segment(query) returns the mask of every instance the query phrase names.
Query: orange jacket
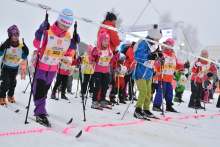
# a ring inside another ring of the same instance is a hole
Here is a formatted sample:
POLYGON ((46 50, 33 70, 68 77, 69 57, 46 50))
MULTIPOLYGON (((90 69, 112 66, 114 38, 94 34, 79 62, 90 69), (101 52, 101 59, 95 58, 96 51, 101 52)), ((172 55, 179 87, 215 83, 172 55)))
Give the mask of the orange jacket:
POLYGON ((154 69, 156 73, 154 77, 154 80, 161 81, 163 80, 165 82, 170 82, 170 84, 173 80, 174 76, 174 72, 179 69, 184 67, 184 64, 179 62, 176 57, 175 53, 172 50, 168 49, 164 49, 163 52, 164 59, 164 63, 161 69, 161 64, 159 60, 155 61, 154 65, 154 69), (161 70, 162 68, 162 72, 161 70), (162 74, 163 72, 163 76, 162 74))

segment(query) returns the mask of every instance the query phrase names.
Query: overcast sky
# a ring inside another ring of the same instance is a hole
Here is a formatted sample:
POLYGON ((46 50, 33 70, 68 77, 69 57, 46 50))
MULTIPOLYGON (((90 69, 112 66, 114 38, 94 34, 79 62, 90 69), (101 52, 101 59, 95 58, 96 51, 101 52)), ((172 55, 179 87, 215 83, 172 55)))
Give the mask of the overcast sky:
MULTIPOLYGON (((187 24, 191 24, 198 29, 199 40, 204 47, 208 45, 220 45, 220 33, 219 29, 220 25, 220 21, 219 17, 220 11, 219 7, 220 5, 220 0, 152 0, 153 3, 162 16, 164 13, 170 13, 174 21, 183 21, 187 24)), ((29 0, 36 2, 41 2, 54 8, 58 10, 65 8, 71 8, 76 16, 86 17, 94 20, 100 22, 102 21, 106 12, 112 8, 115 8, 117 12, 119 12, 121 17, 123 20, 123 25, 132 25, 140 12, 146 4, 148 0, 29 0)), ((1 35, 0 40, 2 43, 5 39, 7 34, 6 30, 9 26, 13 24, 17 24, 21 30, 21 34, 25 39, 28 45, 31 46, 35 31, 40 24, 44 18, 44 12, 40 9, 35 8, 16 2, 12 0, 1 0, 0 11, 1 12, 0 19, 0 31, 1 35)), ((97 28, 96 26, 82 22, 79 22, 79 32, 83 41, 90 43, 92 43, 96 40, 97 28)), ((137 24, 147 24, 158 23, 159 19, 159 15, 154 11, 152 7, 149 7, 144 14, 137 24)), ((51 24, 57 19, 57 14, 51 13, 49 19, 51 24)))

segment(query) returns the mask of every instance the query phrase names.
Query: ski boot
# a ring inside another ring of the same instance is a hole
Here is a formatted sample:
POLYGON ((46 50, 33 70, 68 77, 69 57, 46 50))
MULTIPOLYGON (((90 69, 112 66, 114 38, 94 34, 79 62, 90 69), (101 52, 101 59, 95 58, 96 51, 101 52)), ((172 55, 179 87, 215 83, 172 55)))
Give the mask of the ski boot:
POLYGON ((51 127, 51 125, 47 117, 45 116, 47 115, 38 115, 40 116, 36 116, 36 122, 46 127, 51 127))

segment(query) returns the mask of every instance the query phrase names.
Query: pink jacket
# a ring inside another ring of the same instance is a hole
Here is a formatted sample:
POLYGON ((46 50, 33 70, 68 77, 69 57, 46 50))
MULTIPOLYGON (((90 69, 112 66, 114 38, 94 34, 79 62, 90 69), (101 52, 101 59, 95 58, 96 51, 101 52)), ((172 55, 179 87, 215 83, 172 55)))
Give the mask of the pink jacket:
MULTIPOLYGON (((36 31, 35 36, 35 38, 33 42, 35 48, 37 48, 40 59, 41 59, 44 54, 45 54, 45 50, 48 43, 48 30, 44 31, 41 27, 36 31), (41 38, 44 37, 43 39, 42 46, 41 48, 41 38)), ((64 37, 71 34, 68 33, 70 32, 65 32, 58 27, 57 26, 55 22, 50 28, 54 35, 58 37, 64 37)), ((38 66, 38 70, 39 69, 46 71, 52 71, 57 72, 58 70, 58 65, 50 65, 43 63, 39 60, 38 66)), ((71 53, 73 49, 76 49, 76 44, 73 39, 70 39, 70 44, 68 50, 63 54, 66 55, 71 53)))

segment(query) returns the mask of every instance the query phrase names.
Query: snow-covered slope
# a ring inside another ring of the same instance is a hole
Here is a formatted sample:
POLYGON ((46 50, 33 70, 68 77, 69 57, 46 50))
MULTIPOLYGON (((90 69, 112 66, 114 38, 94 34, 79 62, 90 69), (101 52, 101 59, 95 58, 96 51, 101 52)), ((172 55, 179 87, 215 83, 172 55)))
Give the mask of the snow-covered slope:
MULTIPOLYGON (((121 146, 132 147, 136 146, 175 147, 197 146, 202 147, 218 146, 220 142, 219 138, 220 134, 220 114, 219 109, 215 108, 216 98, 214 104, 209 104, 206 106, 207 110, 199 110, 196 115, 194 110, 187 108, 188 102, 181 104, 175 104, 175 108, 181 112, 176 114, 172 113, 165 113, 165 117, 163 117, 158 113, 154 112, 157 116, 161 117, 161 120, 144 121, 135 119, 133 118, 134 104, 131 104, 128 112, 123 120, 121 120, 122 115, 128 105, 113 106, 113 110, 98 111, 90 108, 91 102, 91 98, 88 99, 86 110, 86 114, 87 122, 82 122, 83 118, 81 98, 70 95, 68 95, 70 102, 63 100, 55 101, 48 98, 47 106, 49 117, 53 127, 50 129, 43 127, 33 121, 33 101, 31 104, 30 116, 28 120, 30 123, 25 125, 24 122, 26 111, 25 106, 27 105, 29 96, 29 90, 27 90, 26 94, 22 93, 28 81, 18 81, 18 85, 15 94, 17 100, 17 104, 9 104, 8 108, 1 106, 0 111, 1 120, 0 123, 0 139, 1 147, 43 147, 47 146, 60 147, 78 146, 76 147, 104 147, 121 146), (81 130, 83 130, 81 137, 75 138, 76 134, 81 130), (67 123, 73 117, 73 122, 67 126, 67 123), (15 113, 16 110, 20 112, 15 113)), ((190 92, 184 92, 184 100, 188 101, 190 92)), ((76 81, 74 81, 74 91, 76 88, 76 81)), ((49 98, 50 93, 48 95, 49 98)))

